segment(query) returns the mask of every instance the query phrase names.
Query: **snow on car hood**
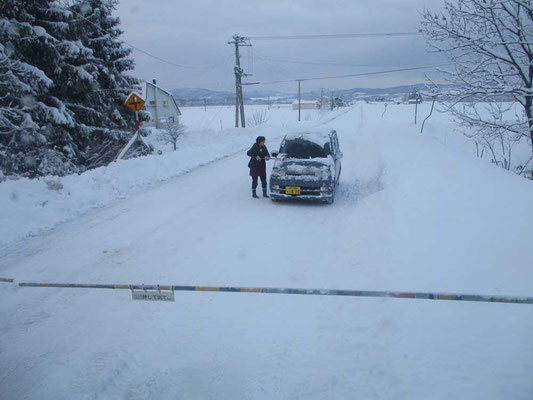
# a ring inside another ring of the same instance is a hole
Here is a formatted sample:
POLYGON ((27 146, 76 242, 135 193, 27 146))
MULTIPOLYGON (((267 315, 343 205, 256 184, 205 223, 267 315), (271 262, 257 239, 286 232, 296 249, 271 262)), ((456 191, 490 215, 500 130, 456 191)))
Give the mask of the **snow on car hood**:
POLYGON ((307 178, 314 179, 319 178, 324 179, 330 177, 332 171, 334 167, 334 163, 332 157, 326 158, 300 159, 288 158, 276 161, 272 173, 273 175, 296 176, 300 178, 307 178))

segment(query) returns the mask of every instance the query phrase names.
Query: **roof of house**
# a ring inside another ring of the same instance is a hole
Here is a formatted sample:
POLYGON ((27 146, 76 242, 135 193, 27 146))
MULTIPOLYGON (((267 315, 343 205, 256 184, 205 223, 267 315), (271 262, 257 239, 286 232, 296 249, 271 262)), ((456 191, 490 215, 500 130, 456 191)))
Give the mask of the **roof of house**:
POLYGON ((144 95, 146 99, 147 87, 149 85, 170 96, 178 112, 178 115, 182 115, 181 111, 174 98, 172 94, 168 91, 167 91, 156 85, 147 81, 144 81, 143 91, 143 95, 144 95))

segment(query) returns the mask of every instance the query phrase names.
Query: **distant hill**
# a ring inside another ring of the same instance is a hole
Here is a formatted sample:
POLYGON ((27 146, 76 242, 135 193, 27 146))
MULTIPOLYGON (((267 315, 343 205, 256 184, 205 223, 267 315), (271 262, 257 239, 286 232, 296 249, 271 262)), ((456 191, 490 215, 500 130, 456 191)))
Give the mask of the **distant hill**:
MULTIPOLYGON (((219 91, 201 88, 178 88, 171 91, 172 95, 177 99, 196 100, 201 100, 205 99, 209 100, 218 99, 226 99, 231 98, 232 100, 235 96, 235 92, 219 91)), ((280 96, 285 97, 287 95, 275 90, 249 90, 245 89, 244 94, 246 99, 263 97, 274 96, 280 96)))
MULTIPOLYGON (((339 96, 351 99, 364 98, 377 96, 390 97, 398 97, 410 93, 414 87, 422 92, 429 92, 432 88, 426 84, 414 84, 412 85, 407 85, 384 88, 363 88, 341 89, 331 91, 335 96, 339 96)), ((310 97, 316 98, 320 96, 320 91, 318 90, 304 93, 305 98, 310 97)), ((330 95, 330 90, 323 94, 326 95, 330 95)))
POLYGON ((180 88, 171 90, 172 95, 175 99, 196 100, 201 100, 205 99, 213 101, 214 100, 221 100, 230 98, 234 98, 235 94, 230 92, 209 90, 210 89, 196 88, 180 88))
MULTIPOLYGON (((345 98, 346 100, 374 98, 378 97, 387 98, 398 98, 408 94, 414 87, 423 92, 429 92, 430 88, 427 84, 414 84, 384 88, 360 88, 324 90, 324 96, 328 96, 333 95, 345 98)), ((234 92, 222 91, 218 91, 200 88, 180 88, 170 91, 175 99, 182 104, 204 104, 204 100, 209 104, 231 104, 234 100, 235 96, 234 92)), ((246 101, 261 102, 270 100, 274 102, 289 102, 296 97, 296 93, 284 93, 273 90, 265 90, 257 89, 249 90, 245 87, 244 96, 246 101)), ((307 100, 312 100, 320 98, 320 89, 302 93, 301 98, 307 100)))

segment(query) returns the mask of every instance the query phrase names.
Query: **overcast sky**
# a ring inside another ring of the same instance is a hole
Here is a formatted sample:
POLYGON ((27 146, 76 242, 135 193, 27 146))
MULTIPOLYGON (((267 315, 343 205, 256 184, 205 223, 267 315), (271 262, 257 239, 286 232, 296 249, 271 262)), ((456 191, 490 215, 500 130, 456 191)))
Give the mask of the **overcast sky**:
MULTIPOLYGON (((256 36, 404 32, 419 30, 420 14, 425 8, 438 12, 443 6, 444 0, 269 0, 258 1, 228 0, 214 1, 200 0, 190 1, 160 0, 154 1, 122 0, 117 9, 117 15, 121 18, 124 40, 152 54, 174 63, 191 67, 182 68, 161 62, 134 50, 133 54, 136 64, 135 75, 146 80, 157 79, 158 83, 166 89, 199 87, 217 90, 234 90, 234 48, 227 43, 235 33, 252 37, 256 36)), ((246 80, 262 82, 360 73, 431 64, 443 61, 443 56, 426 52, 427 44, 422 36, 305 40, 251 40, 252 48, 243 48, 241 64, 246 71, 254 74, 246 80)), ((438 80, 438 74, 431 69, 372 76, 302 82, 302 91, 322 88, 385 87, 425 82, 425 74, 438 80)), ((253 88, 272 89, 290 93, 296 91, 296 82, 256 86, 253 88)))

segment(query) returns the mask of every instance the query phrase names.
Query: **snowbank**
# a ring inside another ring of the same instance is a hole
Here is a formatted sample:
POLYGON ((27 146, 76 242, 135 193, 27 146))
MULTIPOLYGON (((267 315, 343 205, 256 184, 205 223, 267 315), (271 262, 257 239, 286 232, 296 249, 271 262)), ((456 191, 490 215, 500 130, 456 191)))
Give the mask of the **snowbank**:
POLYGON ((0 217, 0 246, 28 236, 32 236, 94 208, 103 206, 113 201, 135 193, 159 182, 164 181, 201 166, 243 150, 250 145, 258 134, 259 129, 232 129, 215 133, 207 130, 192 132, 180 144, 178 151, 112 163, 108 166, 88 171, 83 174, 30 180, 26 178, 14 181, 10 180, 0 183, 0 203, 4 205, 0 217))

